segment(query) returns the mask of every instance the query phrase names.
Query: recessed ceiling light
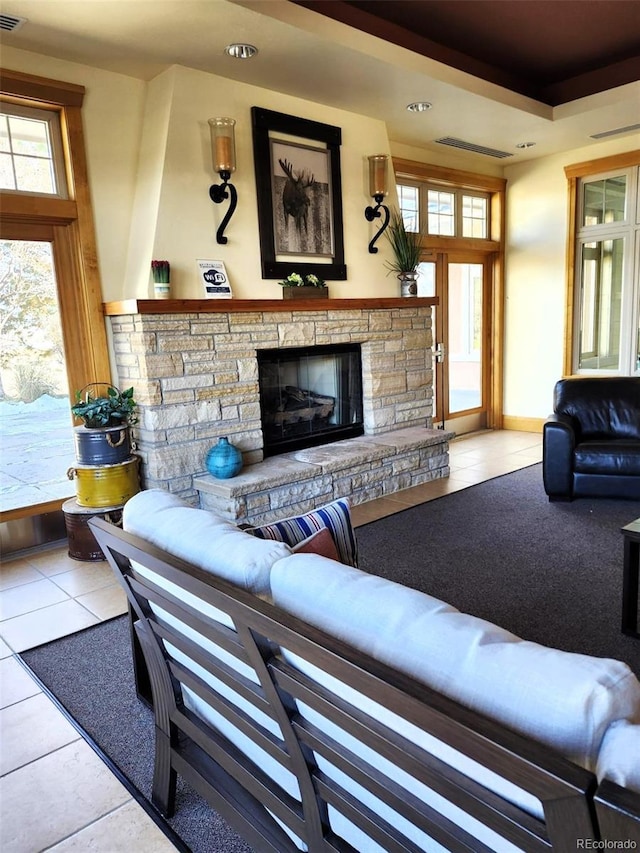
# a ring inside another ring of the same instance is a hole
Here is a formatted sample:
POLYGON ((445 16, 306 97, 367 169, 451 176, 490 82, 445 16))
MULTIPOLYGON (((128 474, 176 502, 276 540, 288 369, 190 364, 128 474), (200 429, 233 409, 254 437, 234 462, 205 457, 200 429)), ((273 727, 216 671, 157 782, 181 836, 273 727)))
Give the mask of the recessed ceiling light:
POLYGON ((249 59, 258 53, 258 49, 253 45, 241 43, 234 43, 228 45, 225 49, 225 53, 234 58, 245 59, 249 59))
POLYGON ((519 143, 514 146, 518 149, 526 149, 534 147, 537 144, 534 142, 521 142, 523 143, 519 143))
POLYGON ((419 102, 414 102, 407 105, 406 110, 413 112, 423 112, 428 110, 432 108, 432 104, 425 101, 419 102))

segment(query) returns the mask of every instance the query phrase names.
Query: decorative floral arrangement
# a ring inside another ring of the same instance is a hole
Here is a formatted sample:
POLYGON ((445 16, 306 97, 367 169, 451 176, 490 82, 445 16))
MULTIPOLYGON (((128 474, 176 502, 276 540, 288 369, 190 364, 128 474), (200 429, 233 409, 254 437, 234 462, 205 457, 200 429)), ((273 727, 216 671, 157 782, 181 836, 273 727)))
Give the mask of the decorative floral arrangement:
POLYGON ((313 274, 309 274, 304 276, 297 273, 292 273, 283 280, 278 283, 284 287, 301 287, 305 286, 319 288, 327 286, 324 280, 313 274))
POLYGON ((152 260, 151 263, 152 274, 154 283, 159 284, 170 284, 170 263, 165 260, 152 260))

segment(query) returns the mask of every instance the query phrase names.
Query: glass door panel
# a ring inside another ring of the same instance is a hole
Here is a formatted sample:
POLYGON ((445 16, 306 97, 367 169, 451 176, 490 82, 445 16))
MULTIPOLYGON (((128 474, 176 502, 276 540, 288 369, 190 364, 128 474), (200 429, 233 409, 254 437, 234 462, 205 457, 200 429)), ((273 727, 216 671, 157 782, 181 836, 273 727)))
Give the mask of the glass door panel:
POLYGON ((487 421, 484 389, 488 368, 483 343, 486 333, 484 322, 486 298, 491 260, 478 255, 454 256, 438 253, 435 261, 422 262, 419 267, 418 296, 436 296, 439 300, 432 313, 433 342, 433 391, 434 395, 433 418, 434 426, 454 430, 458 435, 486 427, 487 421))
POLYGON ((580 290, 580 339, 578 368, 590 370, 619 370, 621 350, 624 238, 592 241, 583 245, 580 290))
POLYGON ((448 390, 448 411, 450 415, 482 407, 482 328, 483 306, 483 263, 448 263, 448 373, 449 377, 448 390))
POLYGON ((75 456, 67 376, 51 243, 44 241, 0 240, 0 328, 2 335, 2 352, 0 358, 0 512, 15 510, 74 496, 75 490, 66 473, 75 456))
POLYGON ((434 261, 424 261, 418 268, 418 296, 436 296, 439 302, 433 309, 433 424, 443 429, 452 429, 459 435, 487 427, 487 401, 485 392, 489 368, 487 356, 483 343, 486 337, 486 295, 489 285, 492 260, 476 252, 450 254, 439 252, 434 261))
MULTIPOLYGON (((442 422, 443 418, 440 389, 442 372, 437 344, 441 340, 439 306, 435 304, 432 308, 432 325, 433 375, 433 423, 442 422)), ((435 261, 426 261, 420 263, 417 269, 419 276, 417 282, 417 297, 434 297, 440 295, 437 285, 437 274, 438 268, 435 261)))

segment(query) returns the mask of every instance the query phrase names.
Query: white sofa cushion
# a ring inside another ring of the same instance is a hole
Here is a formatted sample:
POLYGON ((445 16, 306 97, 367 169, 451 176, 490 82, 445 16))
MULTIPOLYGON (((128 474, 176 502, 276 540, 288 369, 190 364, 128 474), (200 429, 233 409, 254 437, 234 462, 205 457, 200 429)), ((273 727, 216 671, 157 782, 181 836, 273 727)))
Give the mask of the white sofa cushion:
POLYGON ((596 772, 599 780, 608 779, 621 786, 640 793, 640 715, 636 723, 625 720, 618 721, 611 725, 605 734, 598 759, 596 772))
POLYGON ((269 596, 271 567, 277 561, 291 554, 291 549, 282 542, 260 539, 250 535, 212 512, 193 508, 178 497, 164 490, 146 490, 135 495, 125 505, 123 513, 123 528, 178 557, 256 594, 263 596, 269 596))
MULTIPOLYGON (((283 648, 283 656, 292 665, 364 714, 396 731, 411 743, 539 819, 543 819, 543 807, 537 797, 482 765, 356 690, 351 685, 333 678, 296 654, 283 648)), ((481 822, 412 775, 398 769, 384 756, 356 741, 353 736, 302 702, 297 706, 303 718, 375 769, 381 779, 405 789, 408 797, 413 797, 437 811, 455 827, 460 827, 470 834, 470 844, 477 843, 479 849, 499 850, 503 853, 515 853, 521 849, 499 833, 485 826, 481 822)), ((317 766, 328 777, 376 814, 401 831, 420 849, 443 853, 444 849, 424 829, 411 825, 396 811, 386 805, 322 756, 316 753, 317 766)), ((425 613, 456 612, 452 607, 430 596, 418 596, 410 589, 393 584, 394 600, 387 599, 388 583, 377 577, 367 575, 384 602, 397 611, 398 621, 394 624, 401 626, 405 618, 412 620, 425 613)), ((330 806, 329 815, 332 828, 355 849, 375 853, 383 853, 383 849, 354 825, 349 817, 330 806)), ((321 563, 317 557, 306 558, 304 567, 298 557, 292 557, 302 578, 309 576, 313 587, 317 578, 313 568, 320 570, 321 563)), ((332 626, 338 629, 331 632, 350 642, 352 620, 343 616, 332 626)), ((294 609, 281 593, 279 563, 274 568, 276 585, 274 592, 279 604, 290 610, 294 609)), ((371 621, 371 643, 363 649, 371 653, 377 646, 376 622, 371 621)), ((310 622, 316 621, 304 606, 298 615, 310 622)), ((361 623, 361 614, 354 614, 356 624, 361 623)), ((332 565, 341 574, 339 564, 332 565)), ((333 605, 325 602, 330 611, 333 605)))
POLYGON ((297 616, 431 686, 451 698, 559 751, 563 756, 594 772, 599 751, 606 729, 618 719, 631 719, 640 712, 640 684, 626 663, 560 651, 523 640, 491 623, 462 613, 432 597, 350 567, 309 555, 294 555, 272 567, 271 586, 274 602, 297 616))

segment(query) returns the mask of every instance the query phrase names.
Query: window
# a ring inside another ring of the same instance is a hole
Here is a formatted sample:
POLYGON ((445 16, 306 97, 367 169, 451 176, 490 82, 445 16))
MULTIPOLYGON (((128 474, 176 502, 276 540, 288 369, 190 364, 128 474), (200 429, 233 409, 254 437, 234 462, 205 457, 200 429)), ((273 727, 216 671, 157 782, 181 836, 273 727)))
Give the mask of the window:
POLYGON ((628 375, 640 373, 640 231, 639 166, 630 166, 596 174, 584 175, 575 179, 575 280, 573 284, 573 324, 569 373, 628 375))
POLYGON ((421 230, 428 235, 482 239, 487 239, 489 231, 489 194, 471 192, 465 189, 432 185, 428 183, 418 186, 401 183, 397 185, 399 206, 406 226, 411 231, 421 230))
POLYGON ((449 192, 432 189, 427 189, 427 204, 428 208, 427 221, 427 230, 429 234, 434 234, 448 236, 455 236, 455 196, 453 192, 449 192))
POLYGON ((398 185, 397 188, 399 203, 399 207, 401 211, 406 229, 415 232, 419 231, 419 191, 418 187, 409 185, 398 185))
MULTIPOLYGON (((45 380, 59 352, 64 359, 70 395, 91 382, 109 382, 110 370, 88 183, 81 111, 84 89, 78 85, 2 69, 0 97, 0 172, 0 239, 5 257, 14 265, 18 256, 22 259, 23 276, 2 277, 5 288, 20 278, 36 285, 31 302, 19 302, 24 322, 14 329, 14 344, 20 336, 28 344, 49 347, 50 353, 40 358, 45 380), (36 314, 42 322, 50 320, 49 297, 44 297, 40 286, 51 274, 56 279, 50 282, 56 293, 59 329, 47 328, 46 333, 33 332, 33 342, 28 336, 36 314), (65 175, 73 175, 73 183, 64 181, 65 175)), ((0 510, 0 520, 6 521, 59 508, 63 501, 57 497, 47 500, 32 494, 23 503, 0 510)), ((33 388, 42 386, 42 376, 31 375, 33 388)), ((18 367, 18 359, 11 358, 12 380, 18 367)), ((43 429, 48 425, 45 417, 38 422, 43 429)), ((52 390, 57 394, 63 393, 58 383, 52 390)), ((31 367, 36 360, 35 355, 26 367, 31 367)))
POLYGON ((487 197, 473 196, 462 194, 462 236, 483 239, 487 238, 488 211, 487 197))
POLYGON ((607 178, 599 180, 587 181, 582 184, 583 192, 583 203, 582 226, 586 227, 623 221, 625 217, 625 208, 627 179, 625 174, 611 178, 607 178))
POLYGON ((58 112, 19 106, 0 102, 0 189, 4 190, 53 195, 67 197, 63 153, 58 112))

